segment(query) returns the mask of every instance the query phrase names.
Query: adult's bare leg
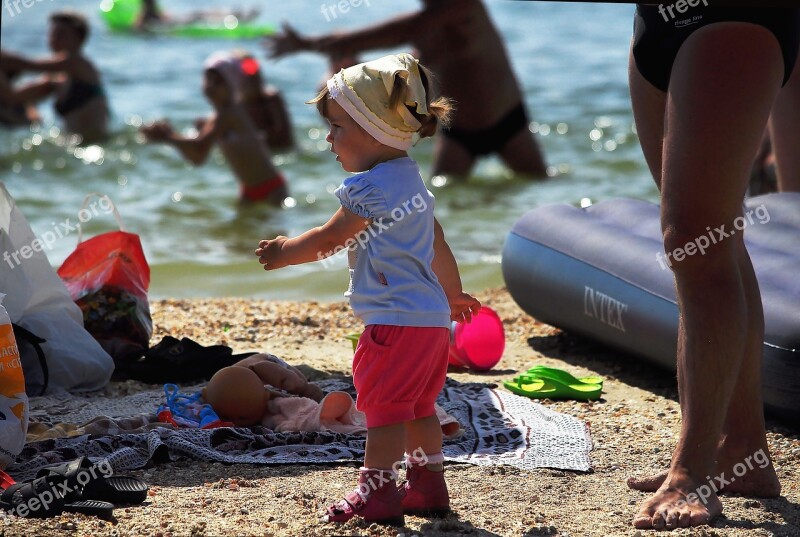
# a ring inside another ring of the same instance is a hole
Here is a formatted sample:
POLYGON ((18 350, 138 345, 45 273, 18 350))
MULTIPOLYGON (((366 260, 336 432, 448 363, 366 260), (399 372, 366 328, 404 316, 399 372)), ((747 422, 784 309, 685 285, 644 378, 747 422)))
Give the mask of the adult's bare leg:
MULTIPOLYGON (((666 250, 671 252, 710 234, 720 226, 733 231, 733 220, 740 215, 750 165, 783 75, 779 45, 772 34, 762 27, 740 23, 719 23, 698 30, 687 40, 676 59, 667 99, 662 178, 662 223, 666 250), (742 80, 761 82, 743 84, 742 80)), ((714 471, 723 428, 742 364, 758 357, 744 357, 748 349, 748 336, 764 321, 748 310, 748 296, 754 296, 746 265, 741 233, 726 238, 716 237, 717 244, 673 264, 679 304, 678 378, 683 420, 680 436, 666 480, 639 512, 633 524, 640 528, 667 528, 703 524, 721 512, 722 506, 706 479, 714 471)), ((746 390, 752 396, 757 390, 746 390)))
POLYGON ((661 190, 662 164, 667 94, 654 86, 643 77, 636 67, 632 53, 629 56, 629 81, 634 119, 640 143, 644 156, 656 184, 661 190))
MULTIPOLYGON (((745 360, 740 370, 735 391, 737 397, 731 398, 718 450, 716 467, 712 475, 723 477, 728 483, 713 482, 720 490, 763 497, 777 496, 780 492, 780 485, 774 470, 767 458, 768 450, 764 434, 763 411, 761 404, 761 355, 763 343, 763 323, 754 322, 748 325, 745 360), (749 472, 733 481, 729 481, 738 462, 746 464, 749 472), (752 457, 757 454, 758 460, 753 463, 752 457), (748 456, 753 466, 747 465, 748 456)), ((635 121, 640 142, 647 162, 655 181, 660 188, 662 172, 662 156, 664 140, 664 124, 667 94, 656 88, 641 76, 631 56, 629 64, 629 80, 635 121)), ((747 309, 755 319, 763 319, 761 300, 751 263, 742 261, 740 267, 745 282, 747 309)), ((667 470, 655 475, 629 479, 628 484, 632 489, 654 492, 660 488, 668 474, 667 470)))
POLYGON ((776 164, 779 192, 790 191, 800 192, 800 65, 794 69, 789 80, 779 93, 774 103, 770 120, 770 135, 776 164))
MULTIPOLYGON (((781 487, 769 456, 769 450, 764 432, 765 428, 762 401, 761 361, 763 349, 763 322, 750 322, 748 328, 746 349, 734 392, 736 396, 731 398, 717 453, 716 465, 710 481, 721 491, 759 497, 774 497, 780 495, 781 487), (742 474, 741 468, 747 468, 746 472, 742 474)), ((743 252, 740 256, 740 270, 745 283, 747 310, 753 321, 763 318, 762 304, 754 271, 746 251, 742 245, 743 252)), ((629 488, 653 493, 663 484, 669 472, 665 471, 655 475, 628 479, 629 488)))
POLYGON ((431 173, 433 176, 440 175, 452 176, 464 178, 469 175, 476 158, 468 152, 461 144, 439 132, 436 135, 433 160, 433 164, 431 173))
POLYGON ((505 145, 499 153, 500 157, 512 171, 522 174, 537 178, 543 178, 547 176, 546 169, 547 167, 539 145, 532 133, 526 127, 518 131, 505 145))

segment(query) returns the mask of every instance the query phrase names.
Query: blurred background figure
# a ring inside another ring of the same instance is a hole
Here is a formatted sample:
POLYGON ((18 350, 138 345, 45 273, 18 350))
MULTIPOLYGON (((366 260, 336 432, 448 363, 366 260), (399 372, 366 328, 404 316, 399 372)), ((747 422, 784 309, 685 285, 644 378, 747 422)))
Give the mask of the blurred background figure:
POLYGON ((218 145, 231 169, 239 181, 241 202, 268 202, 277 206, 289 195, 286 182, 281 173, 273 166, 269 147, 259 134, 257 128, 242 104, 242 91, 244 75, 240 58, 230 53, 215 53, 206 61, 204 73, 203 92, 214 108, 214 113, 200 122, 199 133, 195 136, 184 136, 175 132, 171 124, 165 120, 158 121, 151 125, 143 126, 141 131, 149 141, 166 143, 175 147, 183 157, 196 165, 204 164, 214 145, 218 145))
POLYGON ((201 22, 217 23, 226 17, 232 15, 240 22, 247 22, 257 17, 259 13, 259 9, 253 9, 246 11, 234 11, 222 9, 210 10, 200 10, 180 15, 166 13, 161 9, 156 0, 141 0, 141 10, 136 18, 135 28, 141 30, 147 30, 158 27, 189 24, 201 22))
POLYGON ((56 114, 62 118, 66 132, 80 135, 84 143, 96 142, 106 138, 108 129, 109 109, 99 72, 94 65, 83 53, 83 47, 89 35, 89 25, 82 15, 74 12, 63 11, 51 14, 48 44, 54 56, 35 60, 9 54, 3 54, 3 70, 45 72, 44 77, 12 93, 12 98, 24 103, 38 100, 51 95, 55 96, 54 107, 56 114))
POLYGON ((800 69, 795 68, 789 80, 779 93, 774 103, 769 122, 770 139, 775 162, 775 168, 778 191, 784 192, 789 191, 800 192, 800 73, 800 69))
POLYGON ((285 101, 279 89, 267 83, 260 65, 253 55, 247 52, 241 51, 235 54, 239 59, 243 76, 241 91, 242 104, 265 140, 273 150, 282 150, 291 149, 294 145, 294 139, 292 131, 292 125, 285 101))
POLYGON ((439 78, 442 93, 456 101, 456 111, 450 126, 437 134, 432 175, 467 176, 479 157, 496 153, 512 171, 533 177, 546 177, 546 165, 538 145, 528 128, 529 120, 520 86, 512 69, 502 40, 480 0, 423 0, 422 9, 375 24, 359 30, 312 37, 301 36, 290 26, 286 25, 282 34, 266 38, 271 56, 278 57, 300 51, 315 51, 337 58, 352 56, 364 51, 411 44, 417 48, 420 61, 427 65, 439 78))
POLYGON ((751 172, 749 192, 751 196, 773 192, 800 192, 800 74, 796 68, 787 83, 780 91, 773 105, 768 126, 765 132, 751 172))
POLYGON ((5 127, 24 126, 40 122, 41 119, 35 106, 36 96, 23 88, 15 88, 14 83, 21 71, 17 57, 7 52, 0 50, 0 125, 5 127))

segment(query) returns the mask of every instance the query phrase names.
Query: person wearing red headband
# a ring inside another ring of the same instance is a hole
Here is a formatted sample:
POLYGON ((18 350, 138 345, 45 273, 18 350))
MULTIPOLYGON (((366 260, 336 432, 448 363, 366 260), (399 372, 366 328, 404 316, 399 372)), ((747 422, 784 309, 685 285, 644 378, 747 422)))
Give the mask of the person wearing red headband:
POLYGON ((285 102, 279 89, 272 85, 265 82, 259 62, 251 55, 245 52, 237 52, 236 56, 241 58, 240 63, 243 75, 241 86, 241 102, 254 123, 259 132, 273 150, 288 150, 294 146, 294 140, 291 122, 285 102))
POLYGON ((219 147, 240 185, 240 197, 242 202, 266 202, 279 206, 288 195, 288 185, 282 174, 272 163, 270 147, 263 139, 243 103, 243 85, 246 77, 239 57, 225 52, 212 54, 205 63, 203 89, 205 95, 214 108, 214 114, 195 123, 198 131, 197 135, 188 137, 175 132, 170 123, 163 120, 142 127, 141 131, 149 141, 166 143, 176 148, 184 158, 197 165, 203 164, 215 145, 219 147))

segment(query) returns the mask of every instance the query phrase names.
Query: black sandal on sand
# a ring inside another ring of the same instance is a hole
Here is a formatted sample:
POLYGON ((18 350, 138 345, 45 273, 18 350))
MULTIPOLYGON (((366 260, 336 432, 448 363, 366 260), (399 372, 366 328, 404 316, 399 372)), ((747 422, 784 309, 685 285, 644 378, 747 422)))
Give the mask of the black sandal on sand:
POLYGON ((62 476, 52 475, 37 478, 30 482, 10 484, 0 495, 0 506, 6 513, 25 518, 46 518, 59 515, 64 511, 65 501, 62 492, 66 479, 62 476))
POLYGON ((234 364, 245 355, 233 355, 230 347, 223 345, 216 345, 205 347, 190 339, 185 337, 180 340, 166 335, 161 341, 146 352, 143 359, 132 363, 118 364, 115 373, 115 378, 137 380, 152 384, 175 383, 185 383, 195 381, 208 380, 220 369, 234 364))
POLYGON ((113 511, 114 505, 106 501, 92 500, 82 500, 64 504, 64 512, 80 513, 96 517, 101 519, 110 521, 113 520, 113 511))
POLYGON ((91 481, 84 486, 82 493, 83 498, 94 500, 104 500, 116 505, 137 505, 143 503, 147 497, 148 487, 144 482, 137 478, 132 476, 122 476, 112 475, 112 476, 101 478, 91 481))
MULTIPOLYGON (((86 500, 95 500, 103 503, 139 505, 147 498, 148 486, 141 479, 131 476, 106 475, 102 472, 85 457, 81 457, 72 461, 40 470, 36 476, 58 476, 66 479, 67 483, 65 498, 68 503, 74 503, 86 500)), ((83 506, 90 509, 87 504, 83 506)))

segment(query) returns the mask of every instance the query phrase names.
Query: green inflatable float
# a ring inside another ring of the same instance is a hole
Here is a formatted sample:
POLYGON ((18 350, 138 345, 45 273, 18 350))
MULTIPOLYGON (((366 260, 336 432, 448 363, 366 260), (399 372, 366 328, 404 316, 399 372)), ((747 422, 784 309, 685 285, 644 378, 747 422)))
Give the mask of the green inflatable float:
MULTIPOLYGON (((220 20, 219 23, 201 22, 187 24, 169 25, 157 29, 156 32, 179 36, 203 38, 227 38, 231 39, 256 38, 274 33, 275 27, 267 25, 258 25, 247 23, 240 23, 235 16, 231 15, 220 20)), ((140 8, 140 0, 102 0, 100 6, 101 16, 111 31, 130 31, 134 29, 140 8)))

